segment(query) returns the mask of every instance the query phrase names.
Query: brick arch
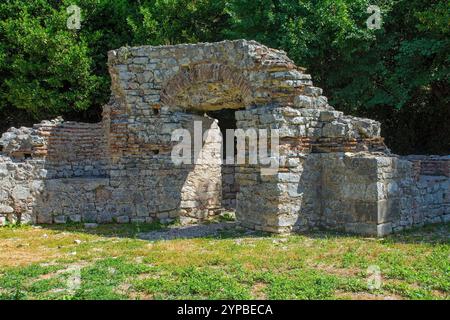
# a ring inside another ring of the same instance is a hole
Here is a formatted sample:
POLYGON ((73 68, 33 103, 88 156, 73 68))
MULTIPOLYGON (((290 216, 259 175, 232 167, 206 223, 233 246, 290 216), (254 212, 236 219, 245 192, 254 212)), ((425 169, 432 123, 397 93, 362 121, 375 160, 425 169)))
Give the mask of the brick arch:
POLYGON ((179 94, 183 92, 191 89, 195 86, 201 84, 226 84, 236 89, 242 99, 243 106, 252 104, 254 99, 252 93, 253 90, 249 82, 238 69, 229 66, 224 64, 216 63, 205 63, 203 64, 198 64, 184 68, 181 70, 166 83, 161 92, 161 103, 164 105, 172 106, 177 103, 176 99, 179 94))

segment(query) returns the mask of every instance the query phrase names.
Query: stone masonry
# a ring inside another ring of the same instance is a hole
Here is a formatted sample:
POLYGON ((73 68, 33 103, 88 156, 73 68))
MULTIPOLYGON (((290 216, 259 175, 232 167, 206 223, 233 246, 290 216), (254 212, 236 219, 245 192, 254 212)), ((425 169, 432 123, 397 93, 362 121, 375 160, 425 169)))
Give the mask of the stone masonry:
POLYGON ((236 209, 236 220, 244 227, 278 233, 322 228, 378 236, 427 223, 448 222, 450 218, 450 156, 433 157, 417 156, 401 157, 391 154, 380 135, 380 124, 373 120, 347 116, 330 106, 321 89, 314 86, 305 69, 298 67, 281 51, 268 48, 254 41, 239 40, 221 42, 166 46, 125 47, 108 52, 109 70, 112 82, 110 102, 103 108, 103 121, 95 124, 79 123, 60 120, 44 121, 29 128, 12 128, 0 138, 0 225, 10 222, 37 223, 93 222, 102 223, 147 223, 158 220, 163 222, 178 218, 184 223, 206 220, 226 209, 236 209), (264 165, 255 164, 235 165, 223 164, 221 131, 226 123, 207 114, 227 109, 233 111, 236 129, 279 129, 281 165, 277 173, 261 175, 264 165), (170 153, 178 141, 171 141, 175 129, 186 129, 193 133, 195 120, 201 124, 203 132, 209 132, 203 138, 201 151, 192 153, 193 164, 174 164, 170 153))

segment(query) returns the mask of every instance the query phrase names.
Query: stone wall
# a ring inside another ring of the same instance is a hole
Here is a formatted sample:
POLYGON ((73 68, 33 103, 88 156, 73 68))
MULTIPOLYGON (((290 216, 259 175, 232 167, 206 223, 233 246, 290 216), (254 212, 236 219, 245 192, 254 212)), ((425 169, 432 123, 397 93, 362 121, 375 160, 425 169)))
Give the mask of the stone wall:
POLYGON ((400 158, 389 153, 380 134, 380 124, 373 120, 347 116, 330 106, 321 89, 314 86, 305 69, 298 67, 281 51, 268 48, 253 41, 237 40, 192 45, 125 47, 108 53, 112 92, 110 103, 103 108, 103 121, 95 124, 68 122, 58 119, 42 122, 31 128, 12 128, 0 138, 0 224, 10 221, 41 223, 91 222, 118 223, 163 221, 178 218, 184 223, 207 219, 223 210, 236 208, 237 221, 248 228, 275 232, 285 232, 322 228, 375 235, 381 235, 413 226, 449 220, 449 157, 418 157, 400 158), (262 174, 266 169, 263 164, 224 165, 222 160, 220 132, 225 124, 205 114, 224 109, 235 110, 236 128, 241 129, 278 129, 280 142, 280 168, 274 173, 262 174), (179 141, 172 141, 172 134, 177 128, 191 132, 192 142, 200 141, 202 148, 189 155, 192 164, 175 164, 170 155, 179 141), (200 123, 202 134, 194 135, 195 123, 200 123))
POLYGON ((414 176, 412 162, 391 156, 347 154, 337 157, 328 154, 322 169, 324 179, 322 193, 323 202, 322 206, 325 227, 336 228, 351 232, 382 235, 407 228, 423 225, 427 223, 446 222, 450 219, 449 179, 443 176, 428 177, 423 175, 414 176))
POLYGON ((235 176, 236 172, 235 165, 229 165, 223 164, 222 167, 222 207, 225 209, 229 209, 234 210, 236 207, 236 200, 237 194, 239 190, 239 186, 236 181, 235 176))
POLYGON ((36 160, 14 161, 8 157, 0 155, 0 225, 4 225, 7 221, 14 222, 24 222, 22 223, 36 222, 34 210, 35 201, 43 190, 44 179, 46 179, 47 172, 44 160, 36 160))

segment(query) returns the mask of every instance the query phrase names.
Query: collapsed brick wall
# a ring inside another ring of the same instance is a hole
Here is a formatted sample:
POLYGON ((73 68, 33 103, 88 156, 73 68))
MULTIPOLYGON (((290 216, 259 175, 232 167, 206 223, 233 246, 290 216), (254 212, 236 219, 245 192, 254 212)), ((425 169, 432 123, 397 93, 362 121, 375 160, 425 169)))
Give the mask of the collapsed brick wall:
POLYGON ((49 126, 45 124, 37 125, 38 134, 47 138, 46 162, 50 177, 60 178, 88 176, 106 176, 106 171, 108 162, 104 129, 102 123, 94 124, 90 124, 71 122, 62 122, 61 124, 49 126))
MULTIPOLYGON (((0 190, 1 194, 0 199, 3 223, 6 218, 13 222, 54 223, 52 222, 80 221, 81 212, 86 211, 96 206, 89 200, 90 196, 87 192, 94 192, 90 188, 89 180, 95 180, 95 177, 106 177, 108 164, 103 123, 90 124, 71 122, 65 122, 59 118, 51 121, 44 121, 29 128, 10 129, 1 139, 3 153, 8 153, 11 157, 0 156, 1 180, 0 190), (75 180, 84 177, 89 179, 75 180)), ((108 185, 104 180, 103 184, 108 185)))
POLYGON ((402 157, 405 159, 412 162, 413 164, 415 175, 417 177, 421 175, 432 176, 443 176, 450 177, 450 156, 433 156, 413 155, 402 157))

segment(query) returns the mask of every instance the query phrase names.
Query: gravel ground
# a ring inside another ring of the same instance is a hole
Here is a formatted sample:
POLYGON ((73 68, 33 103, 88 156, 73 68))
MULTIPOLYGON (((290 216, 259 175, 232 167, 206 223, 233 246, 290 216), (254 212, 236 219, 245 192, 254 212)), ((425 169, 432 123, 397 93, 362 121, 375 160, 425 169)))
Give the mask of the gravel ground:
POLYGON ((141 239, 148 240, 163 240, 182 239, 197 238, 201 237, 214 236, 218 235, 221 231, 231 230, 229 231, 235 230, 237 226, 235 222, 222 222, 218 223, 199 224, 184 226, 170 226, 168 229, 148 232, 138 234, 137 237, 141 239))

